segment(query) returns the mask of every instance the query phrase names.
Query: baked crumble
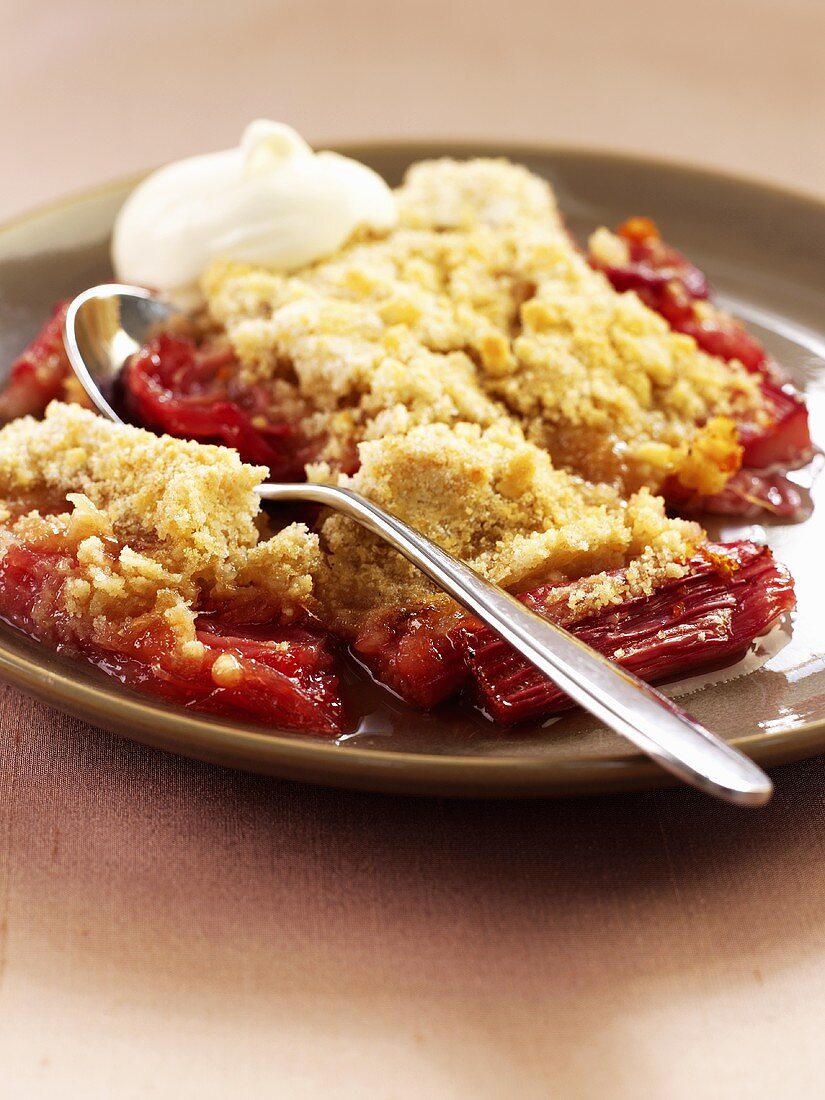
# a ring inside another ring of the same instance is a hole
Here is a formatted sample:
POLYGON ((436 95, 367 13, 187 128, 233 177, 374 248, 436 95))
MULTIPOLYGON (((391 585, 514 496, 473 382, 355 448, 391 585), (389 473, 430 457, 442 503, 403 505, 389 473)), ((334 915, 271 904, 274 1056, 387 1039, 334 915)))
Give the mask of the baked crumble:
MULTIPOLYGON (((631 594, 649 593, 657 582, 678 577, 704 534, 696 523, 666 518, 661 500, 643 490, 624 502, 610 487, 594 485, 552 467, 548 454, 526 440, 517 425, 501 420, 485 430, 467 423, 419 425, 405 432, 360 444, 360 467, 353 476, 333 475, 327 466, 310 467, 309 478, 350 486, 411 524, 488 579, 517 592, 551 580, 572 579, 633 564, 621 584, 613 577, 570 595, 581 616, 631 594)), ((321 596, 328 616, 380 607, 410 607, 433 600, 435 592, 418 571, 384 543, 343 517, 333 515, 321 526, 322 546, 328 556, 321 596)))
POLYGON ((260 618, 288 619, 312 600, 312 576, 320 561, 317 536, 298 523, 266 538, 258 498, 254 491, 267 471, 243 464, 234 451, 152 434, 145 430, 109 422, 76 406, 52 403, 42 421, 22 417, 0 430, 0 498, 5 532, 31 540, 59 539, 64 548, 75 554, 81 572, 65 590, 67 613, 115 620, 149 611, 159 599, 165 619, 176 628, 182 646, 192 639, 192 607, 203 606, 237 612, 242 607, 254 606, 260 618))
POLYGON ((520 167, 501 161, 439 161, 415 166, 398 192, 399 227, 383 238, 357 239, 336 255, 289 277, 238 265, 218 264, 206 273, 203 284, 211 318, 225 330, 251 384, 290 384, 311 407, 331 438, 325 458, 335 464, 346 434, 348 444, 382 435, 388 422, 396 433, 426 422, 472 422, 484 427, 511 418, 560 465, 592 481, 608 482, 626 493, 645 486, 657 491, 672 477, 706 495, 718 492, 739 466, 742 451, 736 435, 736 420, 761 416, 759 381, 740 365, 709 356, 632 294, 617 293, 603 274, 592 269, 561 226, 549 185, 520 167), (385 389, 386 375, 407 378, 404 388, 385 389))
MULTIPOLYGON (((289 387, 310 406, 316 438, 324 440, 309 477, 350 485, 405 518, 498 583, 515 588, 556 576, 569 578, 620 567, 640 558, 631 575, 656 584, 689 559, 701 537, 699 527, 665 517, 662 504, 648 495, 674 474, 700 493, 716 493, 737 468, 741 452, 732 415, 758 400, 758 387, 748 372, 705 354, 632 295, 619 294, 577 251, 562 227, 550 186, 523 168, 500 161, 438 161, 413 166, 398 193, 399 227, 386 236, 357 238, 338 254, 290 276, 235 264, 215 264, 202 281, 211 320, 227 333, 248 385, 289 387), (339 471, 357 446, 359 470, 351 475, 339 471), (633 534, 642 516, 646 542, 633 534)), ((350 523, 334 516, 325 522, 321 539, 334 567, 324 588, 329 607, 407 606, 434 595, 417 571, 350 523)), ((602 598, 591 589, 592 608, 602 598)))
MULTIPOLYGON (((507 723, 565 707, 562 694, 378 539, 336 513, 274 531, 254 489, 263 480, 312 480, 352 488, 401 517, 479 572, 619 662, 652 679, 738 656, 793 603, 793 581, 766 549, 745 542, 711 546, 699 525, 664 511, 707 501, 732 510, 779 501, 788 515, 796 506, 789 492, 771 483, 769 472, 810 446, 805 406, 772 375, 763 348, 710 302, 703 275, 663 241, 649 219, 632 219, 615 234, 599 229, 584 255, 567 234, 548 184, 525 169, 502 160, 442 160, 413 165, 395 196, 399 223, 389 231, 361 228, 335 253, 287 274, 235 262, 217 261, 202 275, 206 309, 190 326, 156 335, 129 363, 123 381, 127 416, 159 433, 108 423, 77 407, 52 402, 43 420, 17 419, 0 432, 0 614, 42 639, 82 653, 127 683, 144 685, 186 705, 251 714, 291 728, 339 732, 348 725, 333 658, 343 644, 385 687, 424 708, 468 690, 487 714, 507 723)), ((0 417, 41 410, 51 397, 71 400, 59 310, 16 365, 0 417)))

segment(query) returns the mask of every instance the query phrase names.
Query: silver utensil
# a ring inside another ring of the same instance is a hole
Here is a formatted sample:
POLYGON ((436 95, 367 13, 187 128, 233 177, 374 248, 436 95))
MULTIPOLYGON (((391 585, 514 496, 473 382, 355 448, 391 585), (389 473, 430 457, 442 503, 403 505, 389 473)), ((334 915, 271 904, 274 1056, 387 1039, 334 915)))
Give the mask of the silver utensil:
MULTIPOLYGON (((349 517, 393 546, 449 595, 493 629, 575 701, 678 778, 711 795, 738 805, 763 805, 773 793, 771 780, 754 762, 709 731, 660 692, 612 662, 563 629, 536 615, 510 594, 481 578, 478 574, 410 526, 353 491, 344 488, 303 484, 263 484, 257 488, 262 499, 273 501, 303 501, 323 505, 349 517)), ((126 360, 181 312, 141 287, 106 283, 81 293, 69 306, 65 326, 65 344, 74 371, 97 410, 114 422, 123 423, 116 409, 118 380, 126 360)))

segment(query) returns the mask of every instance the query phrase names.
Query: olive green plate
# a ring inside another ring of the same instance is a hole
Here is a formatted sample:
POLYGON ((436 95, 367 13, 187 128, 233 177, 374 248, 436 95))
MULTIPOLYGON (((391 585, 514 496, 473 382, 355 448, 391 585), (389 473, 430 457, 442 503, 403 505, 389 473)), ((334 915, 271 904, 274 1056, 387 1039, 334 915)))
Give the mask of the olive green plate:
MULTIPOLYGON (((295 779, 396 792, 507 796, 580 794, 664 784, 669 779, 612 734, 582 715, 539 726, 504 732, 455 708, 424 716, 387 700, 376 688, 368 691, 360 731, 337 742, 216 720, 137 695, 85 663, 62 658, 0 622, 0 678, 59 708, 133 740, 209 761, 295 779)), ((668 239, 686 251, 710 276, 719 293, 740 313, 809 394, 816 438, 825 441, 825 205, 811 198, 753 182, 681 166, 611 154, 554 149, 387 144, 346 149, 396 183, 409 162, 432 155, 506 155, 551 178, 573 230, 581 235, 599 224, 613 224, 634 212, 650 215, 660 223, 668 239)), ((690 709, 705 723, 767 765, 825 751, 825 501, 805 524, 766 528, 768 540, 796 577, 799 606, 790 643, 753 673, 702 689, 689 698, 690 709)), ((106 242, 116 212, 134 180, 61 202, 0 229, 0 361, 3 370, 39 327, 54 302, 110 276, 106 242)))

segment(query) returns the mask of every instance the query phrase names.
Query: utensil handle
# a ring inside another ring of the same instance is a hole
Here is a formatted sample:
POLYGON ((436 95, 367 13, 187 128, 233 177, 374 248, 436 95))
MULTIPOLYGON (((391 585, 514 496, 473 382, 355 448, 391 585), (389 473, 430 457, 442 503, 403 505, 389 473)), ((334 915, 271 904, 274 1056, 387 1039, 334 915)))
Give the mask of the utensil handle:
POLYGON ((660 692, 605 657, 567 631, 532 612, 516 598, 486 580, 410 526, 349 489, 304 483, 293 485, 263 485, 257 490, 263 499, 309 501, 325 505, 353 519, 389 543, 457 601, 489 625, 576 702, 678 778, 715 797, 740 805, 761 805, 771 798, 772 781, 754 762, 708 730, 660 692))

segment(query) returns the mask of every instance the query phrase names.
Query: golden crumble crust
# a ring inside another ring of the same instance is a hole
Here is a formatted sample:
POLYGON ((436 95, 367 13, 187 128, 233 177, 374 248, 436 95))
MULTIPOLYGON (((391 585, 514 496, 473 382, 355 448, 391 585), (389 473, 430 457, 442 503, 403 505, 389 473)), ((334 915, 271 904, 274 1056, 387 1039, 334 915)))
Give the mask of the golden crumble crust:
POLYGON ((0 430, 0 496, 5 549, 14 536, 30 544, 55 546, 76 560, 76 567, 63 592, 64 610, 81 622, 115 622, 145 614, 164 618, 181 647, 194 644, 193 610, 204 606, 237 615, 255 608, 258 617, 289 617, 312 599, 312 575, 320 564, 317 536, 298 523, 262 540, 259 500, 254 490, 266 471, 243 464, 234 451, 156 435, 130 426, 112 424, 77 406, 51 403, 43 420, 20 418, 0 430))
POLYGON ((591 480, 607 481, 627 493, 645 485, 657 491, 671 475, 710 494, 722 488, 742 459, 731 421, 743 414, 755 415, 760 405, 759 381, 737 364, 726 363, 699 350, 692 338, 675 332, 632 293, 618 294, 601 273, 592 270, 562 228, 548 185, 522 168, 499 161, 437 161, 413 166, 397 194, 402 224, 384 238, 355 240, 335 255, 288 277, 238 265, 218 264, 205 274, 204 288, 212 318, 225 328, 251 382, 291 384, 319 415, 318 429, 330 437, 329 461, 339 458, 342 430, 349 434, 348 445, 377 435, 372 421, 413 426, 446 418, 415 399, 417 374, 430 390, 450 373, 443 356, 465 357, 463 400, 446 414, 447 423, 463 419, 486 427, 499 418, 512 417, 559 464, 591 480), (380 384, 389 369, 411 377, 407 391, 386 392, 380 384), (725 433, 717 423, 706 440, 704 424, 722 416, 731 422, 725 433))
POLYGON ((39 424, 28 417, 12 422, 0 432, 0 492, 6 499, 44 492, 83 493, 108 516, 119 535, 132 542, 162 546, 170 566, 189 576, 198 576, 259 541, 254 519, 258 509, 254 489, 267 471, 244 465, 234 451, 156 435, 141 429, 115 425, 77 406, 52 403, 39 424))
MULTIPOLYGON (((359 233, 341 251, 290 276, 220 261, 203 274, 209 324, 224 330, 240 362, 244 382, 263 388, 321 446, 309 479, 350 486, 401 516, 490 579, 518 591, 549 579, 571 579, 625 567, 622 577, 598 576, 569 597, 573 614, 584 615, 677 576, 704 536, 697 524, 668 519, 655 492, 670 476, 702 494, 718 491, 737 466, 741 452, 732 418, 758 406, 757 382, 744 370, 704 354, 632 294, 617 294, 603 275, 592 270, 565 234, 550 186, 524 169, 500 160, 444 160, 414 165, 398 192, 399 227, 384 236, 359 233), (360 467, 351 477, 340 472, 357 450, 360 467)), ((24 515, 16 523, 64 525, 82 566, 72 597, 78 607, 137 607, 159 599, 183 646, 192 641, 192 610, 199 602, 261 611, 304 606, 317 595, 328 617, 340 625, 376 607, 415 607, 437 598, 432 587, 398 555, 341 516, 324 518, 319 539, 298 524, 262 541, 256 485, 266 471, 242 464, 234 452, 111 425, 80 409, 52 405, 42 424, 20 420, 0 432, 0 495, 16 515, 30 498, 58 500, 57 516, 24 515), (63 514, 66 494, 72 494, 74 512, 63 514)), ((597 247, 615 247, 603 234, 597 247)))
POLYGON ((483 224, 496 228, 517 225, 524 221, 537 221, 559 226, 560 219, 554 194, 547 182, 523 167, 501 158, 475 158, 461 162, 449 157, 416 163, 407 171, 403 186, 396 192, 400 225, 414 228, 471 230, 483 224))
MULTIPOLYGON (((627 566, 622 582, 604 578, 571 598, 583 613, 677 574, 703 536, 697 526, 666 518, 655 493, 671 476, 702 494, 720 491, 742 457, 733 418, 759 408, 758 382, 743 368, 708 356, 630 293, 619 295, 574 247, 560 220, 550 187, 527 170, 500 160, 442 160, 413 165, 398 192, 399 226, 385 237, 358 236, 336 254, 289 276, 222 262, 206 271, 203 285, 211 318, 226 331, 250 384, 289 386, 313 411, 315 430, 330 439, 309 477, 352 486, 417 526, 493 580, 518 590, 550 576, 571 577, 627 566), (361 466, 353 478, 339 477, 341 459, 357 446, 361 466)), ((338 517, 330 517, 321 530, 329 565, 320 588, 329 611, 414 603, 433 598, 432 588, 403 560, 338 517)), ((595 238, 602 251, 616 247, 606 230, 595 238)))
MULTIPOLYGON (((418 426, 405 433, 361 444, 361 466, 354 476, 335 475, 325 466, 309 468, 310 478, 353 488, 406 520, 490 580, 520 592, 545 580, 577 577, 636 562, 626 581, 607 578, 592 585, 576 610, 584 613, 631 593, 649 592, 655 579, 682 575, 682 566, 704 536, 697 524, 665 518, 662 502, 644 490, 625 502, 609 487, 589 484, 553 468, 547 453, 526 440, 516 425, 502 421, 485 430, 471 424, 418 426)), ((432 601, 435 591, 419 572, 383 543, 340 516, 330 516, 321 528, 328 566, 318 587, 328 615, 357 614, 375 607, 407 607, 432 601)))

